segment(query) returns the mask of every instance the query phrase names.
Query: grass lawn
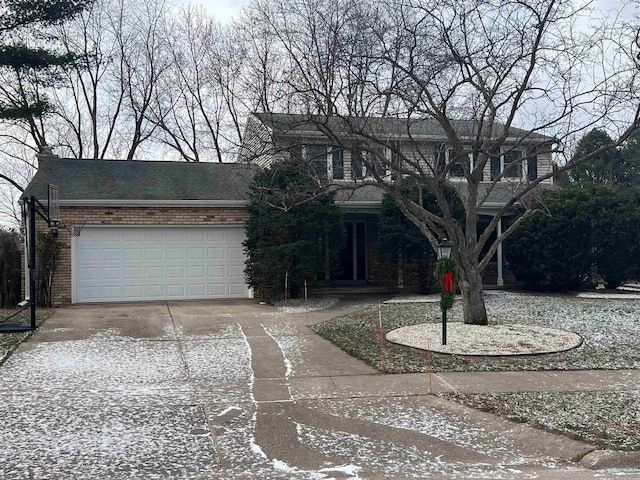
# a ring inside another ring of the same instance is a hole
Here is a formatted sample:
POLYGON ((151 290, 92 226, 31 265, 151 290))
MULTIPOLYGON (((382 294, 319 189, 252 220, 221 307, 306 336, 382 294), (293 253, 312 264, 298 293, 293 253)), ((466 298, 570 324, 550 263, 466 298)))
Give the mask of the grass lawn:
MULTIPOLYGON (((640 368, 640 300, 587 299, 574 297, 518 294, 486 295, 486 305, 491 324, 512 324, 531 325, 564 329, 579 334, 585 340, 579 348, 562 353, 549 355, 516 357, 472 357, 438 354, 432 353, 432 364, 435 371, 494 371, 539 370, 624 369, 640 368)), ((315 332, 337 345, 348 353, 379 369, 381 360, 378 312, 377 308, 356 312, 311 326, 315 332)), ((427 322, 441 322, 441 315, 438 303, 400 303, 382 305, 382 321, 384 333, 399 327, 427 322)), ((395 373, 426 372, 427 364, 426 351, 384 341, 386 372, 395 373)), ((462 321, 461 304, 457 302, 448 314, 448 321, 462 321)))
MULTIPOLYGON (((565 329, 582 335, 583 343, 580 347, 563 353, 535 356, 511 357, 467 357, 431 353, 434 371, 502 371, 535 370, 640 369, 640 300, 578 298, 567 296, 512 294, 486 295, 486 304, 491 324, 520 324, 565 329)), ((498 393, 494 394, 441 394, 446 398, 517 421, 592 443, 601 448, 620 450, 640 450, 640 390, 631 391, 498 393)), ((381 367, 378 309, 374 308, 349 314, 312 326, 314 331, 375 368, 381 367)), ((438 303, 383 304, 382 319, 384 333, 402 326, 426 322, 440 322, 441 315, 438 303)), ((384 341, 386 371, 390 373, 425 372, 427 365, 427 355, 425 351, 384 341)), ((449 321, 461 321, 461 305, 457 303, 448 315, 449 321)))
MULTIPOLYGON (((20 344, 31 336, 33 332, 22 332, 18 333, 0 333, 0 366, 6 361, 13 352, 20 344)), ((38 309, 36 316, 36 322, 39 327, 54 310, 38 309)), ((30 310, 26 309, 18 315, 10 320, 13 321, 21 321, 26 323, 30 323, 30 310)), ((0 321, 15 312, 16 310, 0 309, 0 321)))
POLYGON ((603 449, 620 450, 640 450, 640 391, 556 392, 531 392, 484 394, 441 394, 443 398, 454 400, 471 407, 497 414, 514 421, 525 423, 540 428, 562 434, 591 443, 603 449))

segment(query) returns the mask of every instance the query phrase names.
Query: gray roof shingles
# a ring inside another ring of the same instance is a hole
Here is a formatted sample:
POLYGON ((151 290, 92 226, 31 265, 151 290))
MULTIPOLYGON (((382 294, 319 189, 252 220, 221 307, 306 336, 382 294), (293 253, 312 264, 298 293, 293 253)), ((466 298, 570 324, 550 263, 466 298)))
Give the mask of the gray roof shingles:
MULTIPOLYGON (((377 135, 421 137, 444 140, 448 139, 446 133, 440 124, 434 119, 426 119, 383 117, 352 118, 348 117, 328 117, 316 115, 273 113, 256 113, 255 115, 263 124, 281 134, 291 135, 310 134, 318 133, 325 129, 337 134, 362 133, 377 135)), ((535 142, 553 142, 553 137, 531 132, 517 128, 511 126, 510 133, 515 138, 526 138, 535 142)), ((477 122, 472 120, 454 120, 453 125, 459 134, 466 137, 475 135, 477 127, 477 122)), ((500 124, 495 124, 496 131, 504 127, 500 124)))
POLYGON ((244 201, 248 199, 248 186, 257 169, 245 164, 219 163, 198 163, 149 161, 105 160, 54 158, 41 159, 39 170, 24 192, 24 196, 35 196, 40 199, 46 198, 48 182, 59 186, 60 199, 71 200, 163 200, 244 201))

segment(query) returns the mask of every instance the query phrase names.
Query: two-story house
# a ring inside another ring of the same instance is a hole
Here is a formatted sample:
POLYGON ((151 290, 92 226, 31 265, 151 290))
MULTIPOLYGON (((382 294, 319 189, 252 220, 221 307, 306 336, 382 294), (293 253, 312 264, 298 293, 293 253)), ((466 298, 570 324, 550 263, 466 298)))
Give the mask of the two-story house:
MULTIPOLYGON (((39 155, 39 170, 24 192, 25 222, 28 231, 33 216, 36 232, 49 229, 40 216, 29 208, 31 197, 46 207, 48 184, 58 185, 60 222, 57 229, 62 246, 54 276, 47 281, 52 285, 51 297, 54 304, 182 299, 247 297, 253 294, 244 281, 244 226, 247 220, 248 186, 256 171, 295 154, 312 162, 318 182, 337 186, 337 201, 345 213, 346 242, 334 280, 338 284, 389 285, 399 269, 380 263, 378 252, 378 225, 383 193, 378 182, 395 182, 400 176, 419 173, 423 181, 442 174, 464 195, 466 182, 459 159, 465 154, 470 166, 474 164, 474 151, 464 146, 472 143, 473 122, 458 122, 455 127, 463 141, 456 151, 437 122, 430 120, 411 121, 395 118, 348 119, 309 117, 298 115, 258 113, 249 117, 238 163, 200 163, 59 158, 49 151, 39 155)), ((544 148, 552 139, 540 135, 528 136, 523 131, 513 130, 491 157, 481 175, 482 198, 479 212, 481 221, 488 221, 518 187, 551 171, 551 155, 544 148)), ((495 277, 484 284, 503 284, 503 255, 499 248, 495 260, 495 277)))
MULTIPOLYGON (((374 285, 388 282, 389 269, 380 264, 377 245, 377 226, 384 190, 379 186, 381 182, 392 182, 407 176, 422 179, 444 175, 462 197, 466 194, 467 182, 461 156, 468 158, 467 168, 472 170, 477 160, 478 124, 473 121, 455 121, 455 132, 460 144, 454 147, 450 137, 435 119, 380 118, 349 118, 267 113, 257 113, 249 117, 239 160, 265 168, 292 156, 304 158, 311 163, 319 183, 331 183, 337 187, 337 203, 343 208, 347 240, 341 259, 341 265, 334 278, 338 283, 370 284, 374 285)), ((511 128, 499 146, 493 146, 480 178, 479 195, 481 199, 479 224, 486 224, 517 190, 552 171, 551 147, 553 139, 546 136, 511 128)), ((504 285, 505 257, 500 245, 495 258, 484 277, 487 284, 504 285)), ((540 182, 544 187, 553 184, 550 178, 540 182)), ((502 219, 493 238, 502 233, 502 219)), ((501 132, 499 124, 495 129, 497 137, 501 132)), ((483 139, 491 136, 484 134, 483 139)))

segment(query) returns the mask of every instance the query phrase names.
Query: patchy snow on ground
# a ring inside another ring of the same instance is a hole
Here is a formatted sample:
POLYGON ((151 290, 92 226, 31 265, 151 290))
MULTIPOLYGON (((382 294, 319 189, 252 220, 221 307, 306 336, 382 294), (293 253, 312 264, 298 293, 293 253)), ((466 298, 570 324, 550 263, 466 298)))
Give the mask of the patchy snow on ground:
POLYGON ((3 408, 3 419, 0 423, 0 479, 45 478, 107 479, 116 478, 215 478, 220 469, 218 457, 202 402, 210 402, 232 409, 224 414, 231 417, 238 403, 249 399, 250 356, 242 336, 214 340, 175 341, 170 335, 157 339, 135 339, 120 335, 117 330, 100 331, 88 339, 34 343, 14 354, 2 368, 0 379, 0 396, 3 408))
POLYGON ((402 327, 393 330, 386 334, 387 340, 395 343, 425 350, 429 349, 435 352, 462 355, 523 355, 553 353, 568 350, 579 346, 582 342, 582 338, 577 334, 563 330, 529 325, 491 325, 487 326, 469 325, 459 322, 447 322, 447 345, 442 345, 442 326, 434 323, 427 323, 402 327))
MULTIPOLYGON (((3 395, 3 422, 0 446, 0 477, 4 479, 39 478, 144 478, 159 479, 168 477, 194 478, 206 471, 214 472, 217 468, 210 438, 202 432, 208 432, 203 410, 198 406, 165 404, 150 399, 126 400, 100 392, 95 395, 67 395, 47 396, 46 401, 30 394, 3 395)), ((176 400, 169 397, 165 401, 176 400)))
MULTIPOLYGON (((494 432, 489 432, 481 425, 469 418, 452 412, 445 402, 430 398, 428 402, 420 399, 403 397, 390 400, 381 398, 348 400, 334 400, 326 401, 316 407, 329 414, 342 416, 346 418, 356 418, 411 431, 415 431, 481 454, 499 459, 499 463, 512 465, 532 462, 532 458, 527 457, 511 440, 494 432)), ((551 458, 547 464, 551 464, 551 458)))
POLYGON ((327 309, 333 307, 339 302, 339 298, 328 296, 321 297, 311 297, 306 300, 304 298, 300 299, 288 299, 285 306, 285 301, 279 301, 274 304, 281 312, 294 314, 299 313, 304 313, 307 311, 315 311, 327 309))
POLYGON ((601 448, 619 450, 640 450, 640 390, 630 391, 524 392, 457 395, 441 394, 445 398, 453 398, 469 406, 494 412, 513 420, 579 437, 585 441, 596 444, 601 448))

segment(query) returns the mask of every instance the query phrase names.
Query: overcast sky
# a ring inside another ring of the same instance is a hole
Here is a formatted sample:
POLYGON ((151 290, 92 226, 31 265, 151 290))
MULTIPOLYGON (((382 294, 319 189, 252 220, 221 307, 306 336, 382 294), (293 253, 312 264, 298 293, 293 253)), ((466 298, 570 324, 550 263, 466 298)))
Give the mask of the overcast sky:
MULTIPOLYGON (((223 22, 227 22, 240 11, 241 7, 247 4, 249 0, 173 0, 177 5, 184 4, 201 5, 218 19, 223 22)), ((632 18, 634 14, 638 12, 638 3, 625 0, 596 0, 596 4, 602 11, 607 12, 618 10, 622 4, 627 6, 624 9, 623 16, 628 19, 632 18)))
POLYGON ((222 22, 229 22, 234 16, 238 14, 243 5, 247 4, 248 0, 173 0, 173 3, 180 5, 186 5, 191 4, 195 6, 203 6, 208 11, 215 16, 216 19, 222 22))

